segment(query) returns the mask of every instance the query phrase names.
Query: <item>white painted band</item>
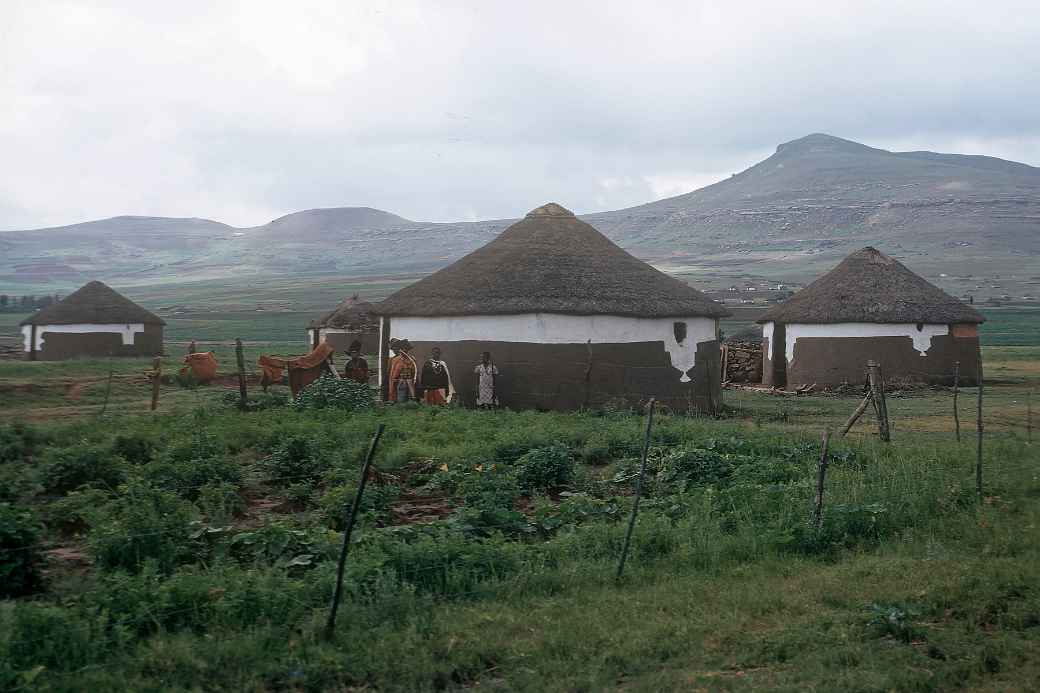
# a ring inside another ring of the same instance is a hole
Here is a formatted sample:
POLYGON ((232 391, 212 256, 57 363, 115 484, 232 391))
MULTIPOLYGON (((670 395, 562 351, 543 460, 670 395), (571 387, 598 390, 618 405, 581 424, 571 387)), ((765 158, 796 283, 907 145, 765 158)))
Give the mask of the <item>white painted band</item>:
POLYGON ((438 317, 397 317, 392 320, 392 336, 416 342, 487 341, 551 344, 612 344, 662 341, 673 366, 681 372, 680 382, 688 382, 687 370, 694 368, 698 344, 715 340, 717 336, 717 320, 696 315, 684 318, 642 318, 602 315, 569 315, 549 313, 514 315, 438 317), (682 343, 676 342, 674 326, 676 322, 686 322, 686 336, 682 343))
MULTIPOLYGON (((43 350, 44 337, 46 333, 61 333, 82 334, 105 333, 119 334, 123 345, 129 346, 134 344, 134 334, 144 333, 144 324, 80 324, 40 325, 36 326, 36 340, 35 351, 43 350)), ((32 326, 25 324, 22 328, 24 351, 29 352, 32 326)))
MULTIPOLYGON (((793 362, 795 345, 799 338, 859 338, 882 337, 906 337, 911 339, 914 347, 921 356, 926 356, 934 337, 949 335, 949 324, 923 324, 920 329, 914 324, 852 323, 833 323, 831 324, 787 324, 785 338, 786 343, 785 354, 787 362, 793 362)), ((763 328, 763 337, 768 340, 768 358, 773 359, 773 323, 766 323, 763 328)))

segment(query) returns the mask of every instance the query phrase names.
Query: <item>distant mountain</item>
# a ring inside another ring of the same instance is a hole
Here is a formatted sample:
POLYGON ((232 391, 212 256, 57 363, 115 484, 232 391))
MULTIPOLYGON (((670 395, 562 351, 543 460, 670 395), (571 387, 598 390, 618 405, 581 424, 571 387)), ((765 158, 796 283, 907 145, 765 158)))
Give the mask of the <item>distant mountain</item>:
MULTIPOLYGON (((728 282, 737 276, 802 281, 825 271, 850 251, 872 243, 952 291, 992 293, 1003 284, 980 281, 979 276, 1015 276, 1015 281, 1040 281, 1040 169, 991 157, 925 152, 891 152, 824 134, 815 134, 780 145, 771 157, 730 178, 686 194, 622 210, 592 214, 583 217, 634 254, 677 273, 728 282)), ((257 227, 238 229, 209 220, 123 217, 51 229, 0 233, 0 291, 13 293, 27 287, 65 289, 94 277, 123 285, 227 278, 231 281, 252 281, 272 275, 329 276, 333 281, 380 274, 422 273, 436 269, 490 240, 509 224, 510 220, 443 224, 413 221, 365 206, 301 211, 257 227)))

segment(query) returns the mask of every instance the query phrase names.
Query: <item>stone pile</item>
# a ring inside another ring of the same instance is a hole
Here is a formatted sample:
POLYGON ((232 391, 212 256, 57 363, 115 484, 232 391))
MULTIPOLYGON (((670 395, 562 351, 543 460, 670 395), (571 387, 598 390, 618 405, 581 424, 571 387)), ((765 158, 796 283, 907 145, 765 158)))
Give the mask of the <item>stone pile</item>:
POLYGON ((750 342, 728 342, 723 345, 724 353, 722 358, 724 366, 723 381, 738 383, 759 383, 762 379, 762 359, 761 344, 750 342))

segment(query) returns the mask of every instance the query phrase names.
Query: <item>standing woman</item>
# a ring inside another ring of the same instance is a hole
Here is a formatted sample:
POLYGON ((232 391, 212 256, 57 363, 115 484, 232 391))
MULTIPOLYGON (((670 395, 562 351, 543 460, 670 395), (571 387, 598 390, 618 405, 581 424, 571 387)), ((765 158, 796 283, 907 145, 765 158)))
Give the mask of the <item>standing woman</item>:
POLYGON ((416 363, 409 353, 413 347, 407 339, 402 340, 390 339, 389 348, 394 351, 396 355, 389 361, 389 377, 388 400, 392 402, 407 402, 415 399, 416 363))
POLYGON ((369 369, 367 361, 360 356, 361 346, 360 340, 354 340, 350 345, 348 351, 349 358, 346 364, 345 369, 344 377, 350 380, 363 384, 367 384, 369 379, 369 369))
POLYGON ((441 349, 435 346, 431 350, 431 355, 423 364, 419 385, 422 392, 422 401, 427 404, 438 405, 445 405, 451 400, 454 393, 450 372, 447 363, 441 359, 441 349))
POLYGON ((497 376, 499 372, 496 365, 492 361, 490 352, 482 352, 481 363, 475 367, 477 393, 476 404, 478 408, 488 409, 497 407, 499 403, 497 393, 497 376))

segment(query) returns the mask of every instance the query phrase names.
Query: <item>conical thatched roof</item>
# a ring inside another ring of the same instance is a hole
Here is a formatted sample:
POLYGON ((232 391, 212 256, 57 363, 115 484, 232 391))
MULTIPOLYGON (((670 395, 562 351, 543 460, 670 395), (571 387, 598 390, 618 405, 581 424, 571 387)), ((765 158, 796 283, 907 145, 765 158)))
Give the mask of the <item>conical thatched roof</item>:
POLYGON ((491 242, 432 275, 393 294, 375 308, 380 315, 425 316, 513 314, 540 312, 588 315, 597 314, 645 317, 698 316, 722 317, 730 312, 697 290, 635 258, 558 204, 549 203, 530 212, 491 242))
POLYGON ((872 247, 866 247, 850 255, 835 268, 812 283, 783 303, 770 309, 759 318, 758 322, 803 323, 814 324, 848 322, 886 323, 981 323, 986 319, 976 310, 933 285, 897 261, 872 247))
POLYGON ((310 322, 310 328, 360 329, 365 326, 375 323, 372 303, 362 300, 355 294, 342 302, 333 310, 310 322))
POLYGON ((156 315, 128 299, 100 281, 91 281, 59 302, 45 308, 26 319, 21 324, 51 325, 68 324, 129 324, 136 323, 165 325, 164 321, 156 315))

